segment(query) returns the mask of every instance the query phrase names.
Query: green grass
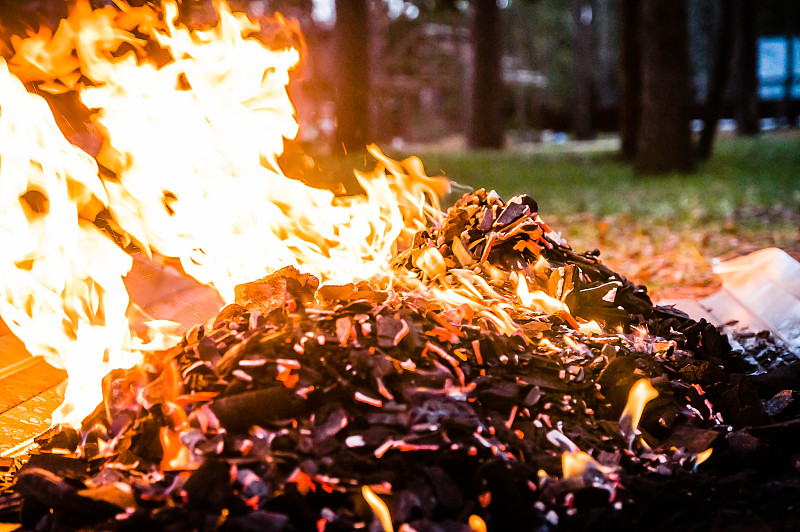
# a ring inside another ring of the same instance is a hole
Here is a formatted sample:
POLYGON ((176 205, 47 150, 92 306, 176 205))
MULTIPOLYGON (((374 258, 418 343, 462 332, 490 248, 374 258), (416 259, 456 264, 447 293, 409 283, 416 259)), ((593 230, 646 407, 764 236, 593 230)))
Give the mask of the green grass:
POLYGON ((800 136, 764 136, 756 139, 721 139, 711 160, 698 166, 696 173, 688 175, 635 176, 630 166, 619 161, 614 153, 541 153, 520 151, 425 153, 419 154, 429 173, 443 173, 455 181, 476 188, 495 189, 504 199, 525 192, 538 201, 542 215, 567 216, 586 212, 596 217, 623 214, 660 222, 671 221, 679 223, 725 221, 743 212, 750 223, 760 216, 790 212, 800 215, 800 136))

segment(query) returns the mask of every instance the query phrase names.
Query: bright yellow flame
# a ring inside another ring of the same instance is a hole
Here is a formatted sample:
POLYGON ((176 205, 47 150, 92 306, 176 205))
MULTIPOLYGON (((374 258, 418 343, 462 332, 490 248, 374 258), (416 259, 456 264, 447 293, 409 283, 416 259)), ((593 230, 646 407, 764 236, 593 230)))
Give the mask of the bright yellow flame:
POLYGON ((604 332, 602 326, 594 320, 583 323, 580 323, 579 331, 583 334, 591 336, 592 335, 602 335, 604 332))
POLYGON ((419 250, 418 254, 413 259, 414 265, 424 272, 429 278, 434 278, 445 273, 446 271, 446 267, 443 256, 441 254, 435 247, 426 247, 419 250))
POLYGON ((642 413, 647 403, 658 396, 658 392, 653 387, 647 378, 641 378, 632 387, 629 393, 628 399, 619 421, 623 434, 631 441, 635 436, 642 413))
POLYGON ((384 532, 394 532, 391 516, 387 506, 374 492, 369 486, 365 485, 362 488, 362 494, 365 499, 379 519, 384 532))
POLYGON ((564 478, 580 478, 586 470, 591 466, 599 469, 603 467, 598 463, 587 453, 583 451, 573 452, 566 451, 562 453, 562 470, 564 478))
POLYGON ((0 247, 0 313, 14 334, 23 341, 28 351, 67 371, 70 378, 64 405, 53 415, 53 422, 76 423, 101 400, 100 378, 111 369, 132 366, 138 357, 130 352, 131 340, 125 315, 129 299, 121 278, 130 270, 132 260, 90 222, 108 199, 97 175, 97 166, 89 156, 69 143, 60 132, 45 101, 40 97, 27 93, 20 81, 8 72, 5 61, 0 59, 0 247))
MULTIPOLYGON (((173 2, 164 2, 164 29, 153 29, 151 35, 174 59, 163 66, 137 59, 133 51, 116 58, 103 53, 87 53, 82 73, 95 83, 80 90, 81 101, 96 112, 95 121, 107 139, 97 159, 118 178, 104 182, 110 197, 109 211, 120 228, 144 249, 179 259, 185 271, 201 282, 213 285, 227 302, 233 300, 233 287, 290 264, 327 282, 342 283, 358 280, 387 278, 396 240, 424 227, 425 215, 439 210, 420 206, 427 200, 433 201, 446 185, 425 176, 419 159, 412 158, 400 163, 385 158, 375 146, 370 148, 379 165, 371 174, 358 173, 357 178, 367 195, 339 199, 330 191, 312 188, 284 176, 277 163, 285 138, 295 137, 297 125, 286 87, 300 54, 294 49, 271 50, 250 35, 258 30, 258 24, 218 3, 219 24, 209 30, 192 31, 176 22, 177 8, 173 2)), ((82 42, 99 36, 81 28, 82 42)))
POLYGON ((517 296, 521 304, 526 307, 540 310, 548 314, 552 314, 559 311, 565 311, 569 314, 569 309, 566 304, 550 296, 541 290, 537 290, 530 292, 525 275, 518 275, 517 296))

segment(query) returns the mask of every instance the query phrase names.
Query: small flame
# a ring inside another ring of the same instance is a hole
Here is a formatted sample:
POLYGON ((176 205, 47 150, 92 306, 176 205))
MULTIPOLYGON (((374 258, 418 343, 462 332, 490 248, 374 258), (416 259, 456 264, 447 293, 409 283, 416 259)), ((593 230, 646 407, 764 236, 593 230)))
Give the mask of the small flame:
POLYGON ((638 425, 643 411, 647 403, 658 396, 658 392, 653 388, 648 379, 642 378, 635 383, 630 390, 627 402, 619 421, 622 433, 629 441, 631 446, 638 431, 638 425))
POLYGON ((362 494, 365 499, 379 519, 384 532, 393 532, 393 524, 389 510, 385 503, 379 498, 369 486, 365 485, 362 488, 362 494))
POLYGON ((711 457, 713 451, 713 448, 709 448, 696 455, 695 465, 694 467, 696 468, 711 457))
POLYGON ((581 486, 591 486, 609 491, 609 500, 614 500, 619 478, 615 468, 602 465, 586 452, 578 450, 579 451, 564 451, 562 454, 562 464, 563 480, 569 484, 581 486))
POLYGON ((540 310, 548 314, 553 314, 559 311, 564 311, 569 313, 569 309, 566 304, 540 290, 530 292, 525 275, 519 275, 517 287, 517 296, 521 304, 526 307, 540 310))
POLYGON ((468 523, 470 527, 473 532, 487 532, 487 526, 484 520, 479 516, 475 514, 471 514, 468 519, 468 523))
POLYGON ((565 450, 562 454, 562 470, 564 478, 578 478, 583 476, 586 471, 590 468, 600 471, 606 468, 600 464, 590 455, 583 451, 571 452, 565 450))

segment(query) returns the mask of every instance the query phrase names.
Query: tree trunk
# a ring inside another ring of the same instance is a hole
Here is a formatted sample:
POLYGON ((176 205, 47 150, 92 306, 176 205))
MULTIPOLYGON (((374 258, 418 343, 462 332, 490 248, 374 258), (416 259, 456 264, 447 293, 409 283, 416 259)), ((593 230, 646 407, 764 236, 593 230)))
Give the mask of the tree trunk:
POLYGON ((709 77, 708 92, 706 97, 703 129, 698 144, 697 155, 700 160, 706 160, 711 154, 718 121, 724 99, 730 71, 734 40, 735 18, 735 0, 721 0, 719 4, 720 8, 720 13, 715 44, 714 59, 709 77))
POLYGON ((758 10, 756 0, 737 0, 738 52, 738 100, 737 107, 738 131, 739 135, 751 136, 759 134, 759 108, 757 88, 757 32, 756 27, 758 10))
POLYGON ((369 17, 367 0, 338 0, 336 4, 335 40, 336 52, 336 99, 337 125, 333 151, 345 152, 363 150, 370 137, 369 127, 368 100, 369 93, 368 80, 368 53, 369 17))
POLYGON ((502 148, 504 141, 504 119, 502 115, 504 95, 501 74, 501 24, 500 11, 495 0, 473 0, 473 15, 471 23, 471 34, 474 51, 474 63, 468 135, 468 143, 471 148, 502 148))
POLYGON ((575 69, 575 104, 574 127, 575 135, 578 140, 589 140, 593 136, 591 115, 592 111, 593 49, 592 39, 591 12, 592 8, 590 0, 573 0, 572 13, 574 27, 573 50, 575 69))
POLYGON ((685 0, 648 0, 642 3, 641 35, 642 39, 642 103, 635 168, 638 173, 654 174, 672 171, 689 172, 694 168, 694 152, 692 148, 690 125, 691 97, 689 89, 690 73, 688 51, 687 5, 685 0))
POLYGON ((639 0, 620 0, 618 7, 619 12, 620 44, 620 94, 619 103, 620 121, 619 126, 621 141, 621 155, 624 159, 633 160, 636 154, 637 148, 638 130, 641 108, 641 48, 640 31, 641 5, 639 0))

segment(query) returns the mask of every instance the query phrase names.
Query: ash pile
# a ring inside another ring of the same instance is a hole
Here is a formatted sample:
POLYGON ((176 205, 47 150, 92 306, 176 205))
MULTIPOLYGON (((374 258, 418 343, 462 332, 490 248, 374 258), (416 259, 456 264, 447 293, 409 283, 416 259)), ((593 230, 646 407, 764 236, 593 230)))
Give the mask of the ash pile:
MULTIPOLYGON (((538 215, 535 201, 523 195, 507 202, 482 190, 462 197, 439 226, 416 234, 412 245, 397 257, 390 289, 365 283, 319 287, 317 278, 288 267, 256 282, 237 287, 237 302, 223 309, 212 324, 196 326, 173 349, 149 354, 134 369, 114 371, 103 380, 104 401, 78 430, 55 429, 42 436, 22 466, 11 468, 13 484, 0 499, 0 516, 28 530, 388 531, 581 530, 612 528, 790 529, 800 527, 800 446, 800 374, 795 356, 785 352, 778 363, 757 369, 709 323, 693 321, 677 309, 654 306, 645 291, 603 265, 596 252, 577 253, 557 237, 538 215)), ((770 341, 762 335, 757 350, 770 341)))

